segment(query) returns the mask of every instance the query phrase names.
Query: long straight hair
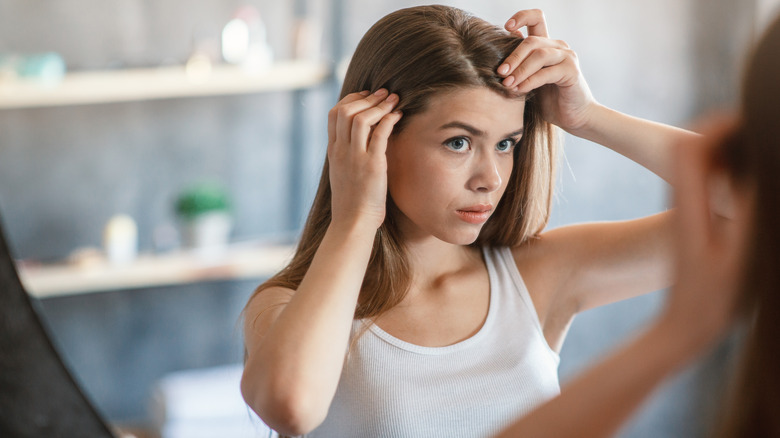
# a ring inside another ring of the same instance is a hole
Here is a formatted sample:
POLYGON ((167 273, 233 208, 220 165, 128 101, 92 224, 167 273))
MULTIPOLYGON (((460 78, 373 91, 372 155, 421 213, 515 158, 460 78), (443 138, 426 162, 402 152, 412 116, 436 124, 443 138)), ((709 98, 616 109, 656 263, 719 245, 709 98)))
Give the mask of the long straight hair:
MULTIPOLYGON (((522 42, 521 38, 456 8, 435 5, 409 8, 396 11, 382 18, 367 31, 356 49, 346 74, 341 92, 341 98, 351 93, 385 88, 401 97, 398 108, 404 115, 395 127, 393 135, 404 129, 405 121, 424 111, 432 97, 446 91, 475 87, 484 87, 509 98, 525 99, 524 135, 514 153, 514 164, 507 188, 493 215, 485 225, 473 245, 514 246, 539 233, 547 224, 552 199, 556 148, 554 126, 542 120, 540 105, 532 96, 520 96, 505 88, 496 72, 499 65, 522 42)), ((388 194, 386 219, 377 231, 370 259, 362 285, 355 313, 355 319, 376 317, 401 302, 409 289, 410 271, 401 236, 395 220, 399 212, 388 194)), ((294 257, 287 267, 260 286, 255 293, 274 286, 297 289, 308 269, 331 221, 331 192, 328 163, 326 158, 318 189, 294 257)))
POLYGON ((748 330, 732 398, 728 401, 724 424, 720 428, 719 436, 726 438, 747 437, 780 437, 780 15, 768 29, 753 53, 744 78, 741 111, 741 127, 731 140, 724 144, 725 162, 739 182, 747 183, 755 191, 752 233, 743 284, 742 303, 749 312, 748 330))

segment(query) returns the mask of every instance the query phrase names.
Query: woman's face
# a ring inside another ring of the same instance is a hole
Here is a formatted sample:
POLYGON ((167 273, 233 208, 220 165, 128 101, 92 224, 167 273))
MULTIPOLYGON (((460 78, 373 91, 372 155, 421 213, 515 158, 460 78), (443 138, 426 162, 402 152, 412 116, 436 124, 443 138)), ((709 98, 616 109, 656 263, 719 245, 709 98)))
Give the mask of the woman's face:
POLYGON ((398 222, 407 241, 432 236, 449 243, 465 245, 475 241, 482 227, 495 210, 506 188, 513 166, 513 149, 522 137, 524 100, 520 98, 507 98, 487 88, 477 87, 458 90, 435 95, 430 101, 426 110, 410 118, 401 132, 391 137, 387 152, 389 193, 401 213, 398 222))

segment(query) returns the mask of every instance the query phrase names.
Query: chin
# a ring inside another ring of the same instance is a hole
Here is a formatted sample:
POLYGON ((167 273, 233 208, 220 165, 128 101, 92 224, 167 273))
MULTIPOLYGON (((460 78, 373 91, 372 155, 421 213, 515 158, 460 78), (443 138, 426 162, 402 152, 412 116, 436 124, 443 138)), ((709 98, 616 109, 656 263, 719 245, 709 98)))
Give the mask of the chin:
POLYGON ((437 237, 441 240, 451 244, 465 246, 473 244, 479 237, 482 227, 466 230, 454 230, 446 231, 441 235, 437 237))

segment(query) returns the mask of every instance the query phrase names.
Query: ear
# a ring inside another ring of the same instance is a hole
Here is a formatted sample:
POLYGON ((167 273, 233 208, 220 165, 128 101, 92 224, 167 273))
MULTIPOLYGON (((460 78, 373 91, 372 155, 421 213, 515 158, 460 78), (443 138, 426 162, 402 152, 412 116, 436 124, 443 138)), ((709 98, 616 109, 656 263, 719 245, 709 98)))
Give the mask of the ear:
POLYGON ((719 115, 707 119, 703 135, 697 144, 688 145, 697 151, 691 153, 688 158, 698 161, 699 176, 703 179, 702 193, 706 199, 707 217, 704 222, 709 240, 713 248, 721 248, 725 264, 732 264, 737 270, 744 262, 753 224, 755 206, 754 201, 755 187, 743 178, 736 179, 730 169, 723 163, 722 146, 738 127, 738 121, 735 116, 719 115))
MULTIPOLYGON (((735 180, 731 173, 718 164, 714 164, 711 158, 706 160, 710 164, 703 169, 706 180, 706 194, 709 213, 709 222, 712 232, 717 234, 722 240, 723 245, 730 246, 732 254, 743 254, 745 246, 753 220, 754 202, 754 191, 752 186, 743 181, 735 180)), ((712 149, 707 153, 714 154, 716 150, 712 149)), ((738 256, 735 260, 739 260, 738 256)))
POLYGON ((736 216, 739 203, 738 198, 743 195, 734 181, 731 175, 724 169, 712 166, 706 170, 708 204, 711 213, 717 217, 733 220, 736 216))
POLYGON ((703 135, 697 145, 689 146, 698 149, 698 157, 701 174, 705 181, 706 193, 709 211, 713 217, 726 219, 734 221, 744 216, 743 211, 752 211, 752 202, 753 190, 743 178, 735 178, 732 168, 724 162, 723 151, 723 144, 730 139, 738 128, 738 120, 734 115, 720 115, 712 116, 703 123, 703 135))

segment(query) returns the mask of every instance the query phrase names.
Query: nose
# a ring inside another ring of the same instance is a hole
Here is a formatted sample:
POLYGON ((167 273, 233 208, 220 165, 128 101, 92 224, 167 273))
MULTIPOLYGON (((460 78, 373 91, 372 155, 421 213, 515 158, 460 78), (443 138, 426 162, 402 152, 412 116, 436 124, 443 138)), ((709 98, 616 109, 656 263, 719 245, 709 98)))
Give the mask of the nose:
POLYGON ((475 155, 472 168, 471 176, 468 185, 470 190, 481 192, 492 192, 501 187, 502 179, 498 161, 496 155, 489 152, 475 155))

